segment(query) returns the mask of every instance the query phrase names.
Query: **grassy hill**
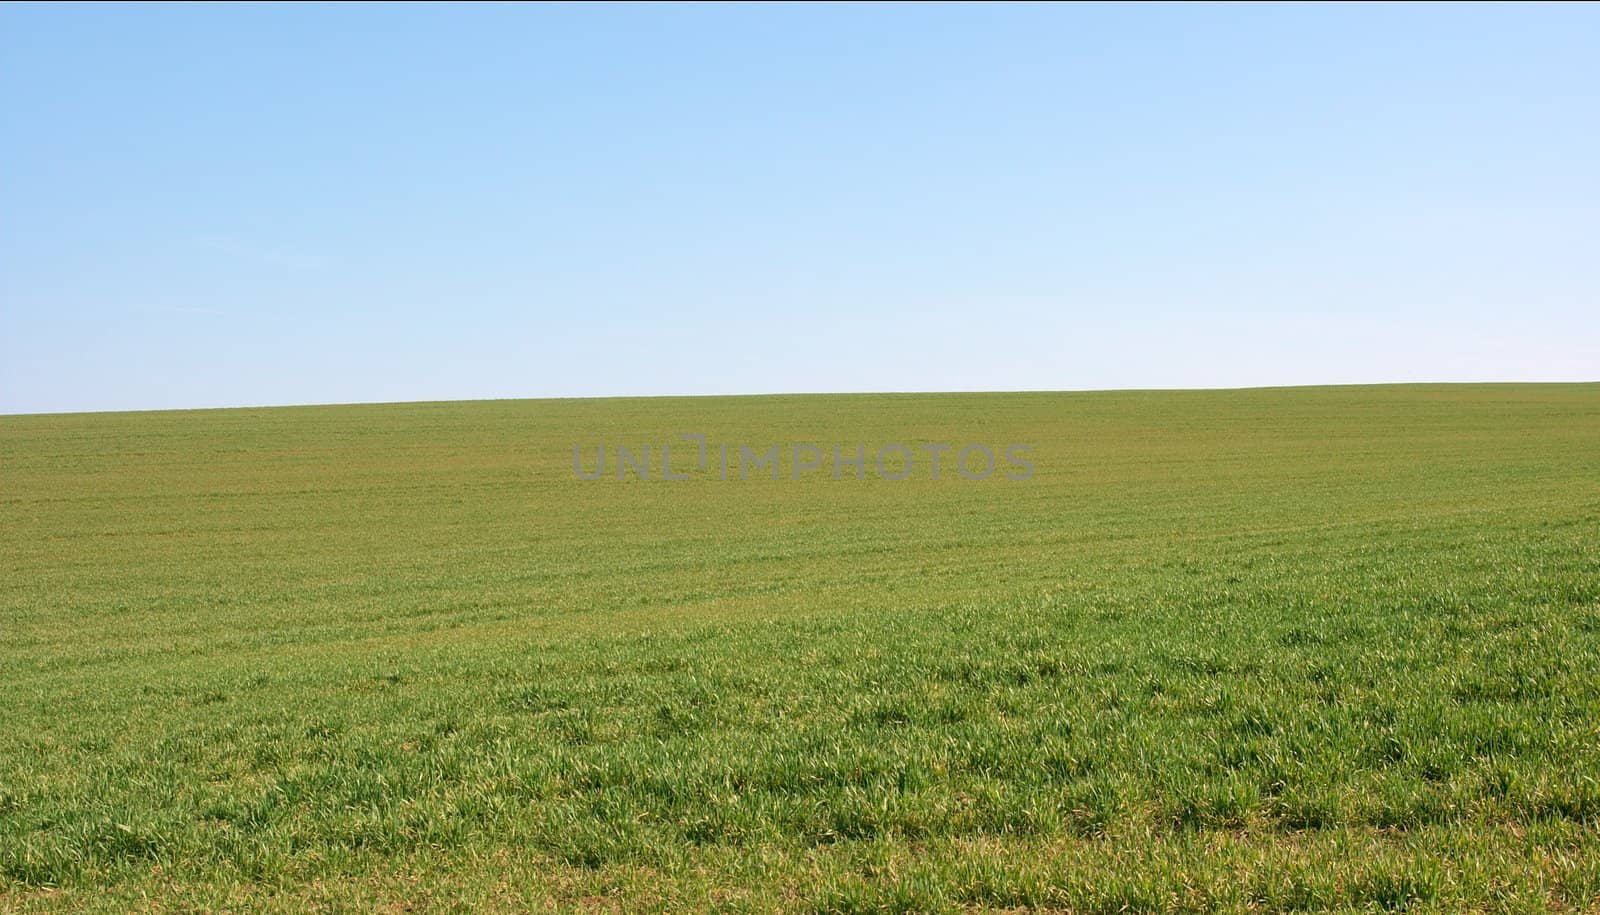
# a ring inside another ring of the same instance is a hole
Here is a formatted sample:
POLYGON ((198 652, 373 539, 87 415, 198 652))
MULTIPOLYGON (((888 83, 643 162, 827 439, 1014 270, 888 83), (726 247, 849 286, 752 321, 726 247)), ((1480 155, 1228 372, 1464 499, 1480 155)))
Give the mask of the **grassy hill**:
POLYGON ((1600 384, 1401 386, 1226 391, 812 396, 514 401, 0 417, 0 909, 475 910, 712 908, 763 911, 1475 909, 1580 909, 1600 899, 1600 384), (578 479, 573 446, 591 472, 597 447, 670 445, 677 480, 578 479), (991 446, 1001 465, 983 481, 929 468, 920 445, 991 446), (780 478, 719 479, 717 444, 780 447, 780 478), (879 475, 870 458, 885 443, 903 443, 918 461, 903 481, 879 475), (866 478, 831 474, 833 445, 867 448, 866 478), (1006 479, 1005 445, 1029 445, 1031 479, 1006 479), (823 467, 791 477, 794 444, 819 445, 823 467), (686 433, 705 435, 712 456, 702 471, 686 433))

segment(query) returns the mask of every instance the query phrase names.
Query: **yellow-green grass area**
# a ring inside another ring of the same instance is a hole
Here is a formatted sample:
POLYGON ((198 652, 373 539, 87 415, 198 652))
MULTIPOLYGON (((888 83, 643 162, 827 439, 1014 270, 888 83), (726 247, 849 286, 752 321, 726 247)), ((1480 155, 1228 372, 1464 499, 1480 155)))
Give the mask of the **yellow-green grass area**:
POLYGON ((1174 392, 861 395, 511 401, 0 417, 0 910, 317 911, 1581 911, 1600 901, 1600 384, 1391 386, 1174 392), (724 480, 690 460, 694 433, 733 446, 1031 445, 1031 480, 931 478, 923 451, 907 480, 831 475, 724 480), (572 446, 587 448, 670 444, 683 481, 575 478, 572 446))

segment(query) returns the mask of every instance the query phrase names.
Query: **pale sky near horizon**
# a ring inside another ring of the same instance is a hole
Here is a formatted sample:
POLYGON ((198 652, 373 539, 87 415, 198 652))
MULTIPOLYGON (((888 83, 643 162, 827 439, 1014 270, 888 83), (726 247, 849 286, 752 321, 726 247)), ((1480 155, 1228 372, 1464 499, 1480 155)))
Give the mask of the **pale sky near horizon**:
POLYGON ((0 413, 337 402, 633 394, 1208 387, 1409 381, 1600 380, 1600 6, 40 6, 0 5, 0 413))

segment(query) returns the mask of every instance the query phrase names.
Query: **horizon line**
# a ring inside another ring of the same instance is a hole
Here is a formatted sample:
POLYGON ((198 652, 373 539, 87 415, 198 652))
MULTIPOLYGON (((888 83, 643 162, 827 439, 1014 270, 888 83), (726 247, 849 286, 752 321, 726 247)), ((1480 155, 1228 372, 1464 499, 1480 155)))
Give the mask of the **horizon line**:
POLYGON ((1183 393, 1277 391, 1340 388, 1373 388, 1494 386, 1498 387, 1565 386, 1600 385, 1600 378, 1581 380, 1521 381, 1405 381, 1161 387, 960 390, 940 389, 862 391, 769 391, 709 394, 701 393, 607 394, 548 396, 509 395, 446 399, 352 401, 324 401, 184 407, 130 408, 126 409, 0 412, 0 418, 90 416, 150 413, 175 413, 351 407, 409 406, 530 401, 554 401, 767 398, 790 397, 890 397, 924 395, 1009 395, 1125 393, 1183 393))

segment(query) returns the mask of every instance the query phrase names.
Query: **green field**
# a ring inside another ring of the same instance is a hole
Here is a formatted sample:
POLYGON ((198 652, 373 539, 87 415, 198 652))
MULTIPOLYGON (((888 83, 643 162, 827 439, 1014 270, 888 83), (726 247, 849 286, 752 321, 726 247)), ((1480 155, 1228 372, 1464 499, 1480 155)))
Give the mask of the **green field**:
POLYGON ((1404 386, 1179 392, 807 396, 517 401, 0 417, 0 910, 503 910, 976 911, 1585 910, 1600 905, 1600 384, 1404 386), (792 479, 577 480, 571 446, 670 442, 702 432, 714 443, 1031 443, 1033 479, 792 479))

